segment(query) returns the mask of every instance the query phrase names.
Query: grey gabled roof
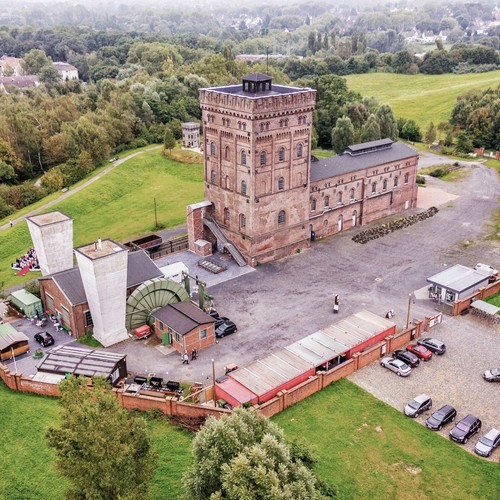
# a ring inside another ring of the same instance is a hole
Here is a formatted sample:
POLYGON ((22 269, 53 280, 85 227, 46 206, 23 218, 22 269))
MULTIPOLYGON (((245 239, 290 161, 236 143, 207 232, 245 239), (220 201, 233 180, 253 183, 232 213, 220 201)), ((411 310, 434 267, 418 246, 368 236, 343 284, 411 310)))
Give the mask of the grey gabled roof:
POLYGON ((417 151, 403 143, 399 142, 394 142, 388 147, 387 139, 374 142, 351 146, 343 154, 311 162, 311 181, 313 182, 356 171, 362 169, 383 165, 392 162, 404 160, 418 155, 417 151), (369 149, 368 146, 372 146, 380 142, 381 149, 375 149, 369 152, 359 153, 364 149, 369 149), (355 154, 349 154, 350 151, 355 154))
POLYGON ((179 302, 166 305, 153 313, 153 316, 182 336, 188 333, 196 327, 203 324, 214 323, 215 319, 211 316, 194 305, 188 302, 179 302))
POLYGON ((463 292, 481 283, 488 283, 489 277, 478 272, 471 268, 458 264, 428 278, 427 281, 446 289, 459 293, 463 292))
MULTIPOLYGON (((128 253, 127 282, 127 288, 131 288, 151 279, 164 276, 163 274, 150 258, 145 251, 141 250, 128 253)), ((87 302, 86 294, 84 289, 79 267, 74 268, 51 275, 46 276, 39 279, 52 279, 58 286, 73 306, 79 305, 87 302)))

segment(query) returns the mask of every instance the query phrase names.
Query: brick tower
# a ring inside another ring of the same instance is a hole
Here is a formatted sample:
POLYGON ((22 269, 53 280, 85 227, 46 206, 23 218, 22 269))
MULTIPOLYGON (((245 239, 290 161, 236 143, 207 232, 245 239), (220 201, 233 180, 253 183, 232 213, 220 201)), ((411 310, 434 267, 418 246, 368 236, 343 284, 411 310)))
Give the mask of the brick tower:
MULTIPOLYGON (((309 194, 312 116, 315 105, 315 89, 273 85, 271 77, 259 73, 246 76, 239 85, 200 89, 200 97, 204 134, 205 199, 212 204, 202 209, 205 218, 212 217, 226 238, 234 243, 250 265, 273 260, 296 252, 300 249, 309 246, 309 194)), ((216 236, 205 227, 205 239, 215 241, 216 236)))

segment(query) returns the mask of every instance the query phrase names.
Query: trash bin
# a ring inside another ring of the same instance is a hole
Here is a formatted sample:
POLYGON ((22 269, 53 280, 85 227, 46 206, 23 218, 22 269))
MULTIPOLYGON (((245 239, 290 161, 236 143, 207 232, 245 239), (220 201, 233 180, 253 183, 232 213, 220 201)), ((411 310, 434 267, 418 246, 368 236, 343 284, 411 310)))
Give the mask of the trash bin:
POLYGON ((311 241, 313 241, 314 242, 316 238, 316 236, 315 231, 311 231, 310 236, 311 241))

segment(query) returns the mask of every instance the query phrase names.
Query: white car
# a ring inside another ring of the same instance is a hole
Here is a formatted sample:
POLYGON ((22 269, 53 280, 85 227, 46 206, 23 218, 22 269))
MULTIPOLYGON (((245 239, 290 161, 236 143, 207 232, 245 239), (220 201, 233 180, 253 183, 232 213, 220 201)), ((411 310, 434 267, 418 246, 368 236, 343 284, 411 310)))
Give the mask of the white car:
POLYGON ((383 357, 380 362, 381 366, 390 370, 394 372, 399 376, 403 376, 404 377, 409 376, 411 372, 411 368, 405 363, 399 359, 395 359, 391 357, 383 357))
POLYGON ((500 431, 494 428, 487 432, 483 437, 481 437, 475 446, 474 450, 476 454, 485 457, 489 457, 496 447, 500 446, 500 431))
POLYGON ((489 265, 481 263, 479 263, 473 268, 479 273, 489 277, 498 275, 498 270, 489 265))

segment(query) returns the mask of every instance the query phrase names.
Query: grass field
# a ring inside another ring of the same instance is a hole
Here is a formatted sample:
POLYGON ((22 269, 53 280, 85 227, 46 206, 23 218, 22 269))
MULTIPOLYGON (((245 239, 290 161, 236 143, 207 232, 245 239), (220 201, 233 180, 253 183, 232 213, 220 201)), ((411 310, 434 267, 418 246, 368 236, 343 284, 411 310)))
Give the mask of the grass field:
MULTIPOLYGON (((199 164, 189 164, 176 162, 164 157, 159 149, 146 152, 127 161, 90 186, 51 208, 61 210, 74 218, 74 245, 78 246, 102 238, 110 238, 120 241, 124 241, 135 235, 139 235, 153 231, 155 225, 154 208, 154 199, 156 198, 158 223, 168 228, 185 223, 186 217, 186 205, 192 202, 200 201, 203 197, 203 167, 199 164)), ((26 222, 0 232, 2 243, 0 247, 0 290, 37 277, 40 273, 29 273, 27 277, 19 278, 11 271, 11 264, 31 246, 31 240, 26 222)))
MULTIPOLYGON (((418 499, 422 498, 463 499, 469 498, 500 499, 500 468, 497 463, 488 462, 466 452, 457 445, 428 430, 346 380, 342 380, 273 418, 290 438, 297 438, 311 445, 318 459, 316 471, 324 481, 337 487, 340 498, 379 498, 418 499)), ((43 436, 45 429, 58 420, 58 404, 56 399, 12 392, 0 380, 0 417, 3 433, 3 462, 0 486, 4 500, 61 500, 65 484, 52 465, 54 454, 47 448, 43 436)), ((152 441, 159 457, 159 467, 154 476, 151 487, 153 499, 177 499, 183 492, 181 482, 182 472, 191 461, 190 446, 192 435, 163 420, 150 422, 152 441)))
POLYGON ((498 307, 500 307, 500 293, 498 293, 494 295, 485 299, 485 301, 498 307))
POLYGON ((374 97, 381 103, 385 103, 391 106, 397 117, 415 120, 424 132, 431 120, 435 124, 448 121, 458 96, 474 89, 496 88, 500 82, 500 70, 486 73, 459 75, 450 74, 440 75, 404 75, 385 73, 373 73, 358 75, 350 75, 346 77, 349 89, 359 92, 365 97, 374 97))

